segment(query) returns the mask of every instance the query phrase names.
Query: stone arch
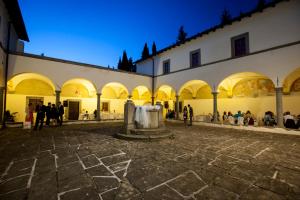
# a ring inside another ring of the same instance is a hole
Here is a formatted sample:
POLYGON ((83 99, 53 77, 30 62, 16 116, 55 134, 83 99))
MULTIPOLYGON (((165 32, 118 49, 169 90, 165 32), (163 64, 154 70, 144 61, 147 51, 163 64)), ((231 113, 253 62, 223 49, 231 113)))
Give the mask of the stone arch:
POLYGON ((133 100, 138 100, 151 101, 151 93, 150 89, 143 85, 141 85, 136 87, 132 90, 131 95, 133 100))
POLYGON ((64 83, 61 88, 61 96, 70 97, 76 97, 89 98, 96 97, 96 92, 97 90, 95 84, 90 81, 86 79, 80 78, 73 78, 75 79, 71 79, 65 82, 64 83))
POLYGON ((168 85, 162 85, 160 86, 156 89, 155 95, 155 99, 158 101, 161 101, 176 100, 176 91, 173 89, 174 88, 168 85))
POLYGON ((275 86, 272 80, 268 77, 262 74, 254 72, 238 72, 240 73, 235 73, 228 76, 221 81, 218 85, 217 90, 219 93, 218 98, 230 98, 234 96, 238 97, 247 96, 255 97, 260 96, 266 96, 271 95, 275 93, 275 86))
POLYGON ((111 82, 106 84, 102 87, 101 94, 102 94, 101 96, 102 98, 113 99, 127 99, 129 94, 128 89, 122 84, 118 82, 111 82))
POLYGON ((179 90, 178 94, 180 97, 180 99, 208 99, 212 98, 211 92, 211 88, 208 84, 207 82, 200 80, 191 80, 183 84, 179 90))
POLYGON ((35 95, 40 95, 51 96, 55 94, 56 87, 55 86, 53 82, 47 77, 43 75, 35 73, 22 73, 20 74, 14 75, 8 82, 8 93, 13 94, 35 95))
POLYGON ((296 92, 300 92, 300 67, 290 73, 286 76, 283 82, 283 92, 285 93, 296 92))
POLYGON ((268 77, 262 74, 255 72, 238 72, 228 76, 220 82, 217 88, 218 94, 218 110, 221 118, 223 112, 230 112, 234 114, 240 111, 243 113, 247 112, 249 110, 257 120, 258 123, 262 123, 262 119, 266 111, 271 111, 275 113, 276 104, 275 97, 275 85, 273 81, 268 77))

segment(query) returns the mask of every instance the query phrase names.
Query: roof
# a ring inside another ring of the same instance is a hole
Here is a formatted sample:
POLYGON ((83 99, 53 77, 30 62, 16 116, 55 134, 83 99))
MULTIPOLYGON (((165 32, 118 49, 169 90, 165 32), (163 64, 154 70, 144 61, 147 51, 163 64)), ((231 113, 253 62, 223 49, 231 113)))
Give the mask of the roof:
POLYGON ((232 18, 232 19, 229 23, 225 24, 220 24, 212 27, 196 34, 188 38, 183 42, 176 43, 166 47, 158 51, 156 55, 149 55, 151 56, 145 59, 140 59, 134 62, 137 63, 142 62, 150 58, 152 58, 164 52, 180 46, 189 42, 193 40, 216 31, 216 30, 224 28, 226 26, 228 26, 235 22, 238 22, 248 17, 251 17, 253 14, 262 12, 266 9, 271 7, 275 7, 278 3, 286 1, 291 1, 289 0, 275 0, 268 3, 262 8, 258 9, 259 8, 256 8, 248 12, 242 14, 236 17, 232 18))
POLYGON ((23 19, 22 15, 18 2, 18 0, 3 0, 4 3, 6 8, 7 8, 9 16, 18 36, 21 40, 28 41, 29 43, 29 38, 26 29, 23 19))

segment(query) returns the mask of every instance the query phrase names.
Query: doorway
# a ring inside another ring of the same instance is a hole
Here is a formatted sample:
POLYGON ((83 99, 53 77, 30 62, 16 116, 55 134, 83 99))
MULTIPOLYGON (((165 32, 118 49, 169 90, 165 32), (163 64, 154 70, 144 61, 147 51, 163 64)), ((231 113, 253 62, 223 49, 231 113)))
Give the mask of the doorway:
POLYGON ((79 118, 79 114, 80 102, 78 101, 69 101, 68 104, 69 104, 68 107, 69 107, 68 112, 68 119, 71 120, 78 120, 79 118))

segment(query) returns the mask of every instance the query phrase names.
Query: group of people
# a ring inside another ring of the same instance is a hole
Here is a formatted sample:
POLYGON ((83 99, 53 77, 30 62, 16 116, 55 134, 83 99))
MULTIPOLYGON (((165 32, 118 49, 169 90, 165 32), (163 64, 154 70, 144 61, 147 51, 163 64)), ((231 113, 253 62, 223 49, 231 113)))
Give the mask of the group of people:
POLYGON ((244 113, 243 113, 240 111, 239 110, 236 114, 232 114, 229 110, 228 114, 225 110, 222 117, 223 121, 224 124, 239 125, 254 125, 255 123, 255 119, 254 117, 249 110, 244 113))
POLYGON ((192 126, 193 116, 193 109, 190 105, 189 103, 187 108, 187 106, 184 106, 183 113, 183 117, 185 126, 190 125, 188 126, 192 126), (189 124, 187 123, 188 119, 189 117, 189 124))
POLYGON ((166 114, 166 119, 175 119, 176 114, 174 110, 168 109, 168 110, 166 114))
POLYGON ((61 126, 63 122, 64 108, 64 106, 60 103, 62 102, 58 102, 58 105, 52 104, 49 102, 47 106, 43 105, 43 101, 39 101, 34 109, 33 103, 29 103, 28 107, 26 110, 26 115, 25 122, 29 122, 32 126, 34 120, 33 113, 35 112, 37 113, 36 118, 34 129, 35 130, 39 129, 40 131, 43 127, 44 121, 46 116, 46 126, 50 126, 51 121, 53 125, 59 125, 61 126))

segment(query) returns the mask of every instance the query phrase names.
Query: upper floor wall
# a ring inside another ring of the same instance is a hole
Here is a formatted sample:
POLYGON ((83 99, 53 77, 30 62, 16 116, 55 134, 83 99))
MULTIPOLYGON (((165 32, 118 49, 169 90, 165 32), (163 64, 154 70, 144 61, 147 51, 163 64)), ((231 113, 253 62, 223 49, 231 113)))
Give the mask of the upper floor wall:
MULTIPOLYGON (((273 7, 267 8, 263 12, 254 14, 250 17, 244 18, 240 21, 224 27, 208 34, 181 45, 180 46, 166 51, 154 57, 154 74, 159 75, 163 74, 163 62, 170 59, 170 73, 184 69, 190 68, 190 52, 200 49, 200 65, 211 63, 222 60, 227 59, 232 57, 231 38, 248 32, 249 42, 249 53, 252 53, 268 49, 282 45, 295 42, 300 40, 300 28, 299 24, 300 18, 300 1, 296 0, 290 0, 292 1, 282 2, 273 7)), ((137 63, 137 72, 148 74, 152 74, 152 57, 150 59, 137 63)))

